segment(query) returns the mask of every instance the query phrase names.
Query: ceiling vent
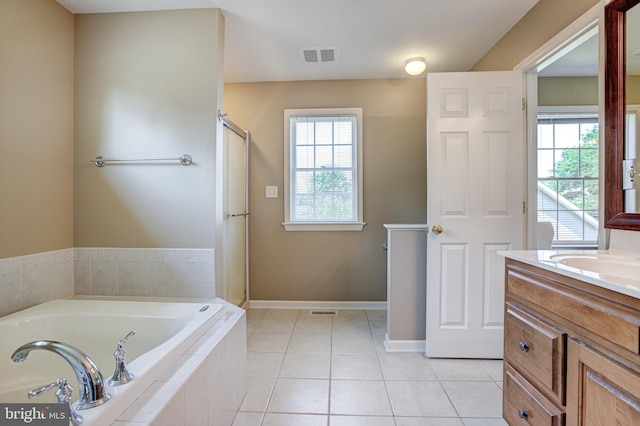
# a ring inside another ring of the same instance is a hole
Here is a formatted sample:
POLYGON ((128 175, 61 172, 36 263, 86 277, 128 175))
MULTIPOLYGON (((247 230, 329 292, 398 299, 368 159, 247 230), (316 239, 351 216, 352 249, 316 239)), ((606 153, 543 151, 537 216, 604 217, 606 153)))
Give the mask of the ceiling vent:
POLYGON ((299 51, 299 55, 300 59, 304 62, 312 63, 325 62, 336 62, 339 58, 339 49, 336 47, 332 47, 325 46, 321 47, 311 47, 301 48, 299 51))

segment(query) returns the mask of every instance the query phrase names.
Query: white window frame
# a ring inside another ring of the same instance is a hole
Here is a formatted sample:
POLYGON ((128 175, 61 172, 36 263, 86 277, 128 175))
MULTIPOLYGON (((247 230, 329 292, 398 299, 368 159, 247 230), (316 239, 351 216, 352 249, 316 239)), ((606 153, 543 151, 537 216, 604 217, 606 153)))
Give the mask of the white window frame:
POLYGON ((363 220, 363 173, 362 150, 363 143, 362 120, 362 108, 317 108, 313 109, 284 109, 284 221, 283 225, 286 231, 361 231, 366 224, 363 220), (354 188, 356 199, 356 207, 355 221, 324 221, 320 222, 296 221, 291 221, 291 202, 293 190, 291 183, 293 170, 291 162, 292 150, 296 147, 291 143, 290 134, 290 119, 296 117, 321 117, 324 116, 356 116, 356 152, 353 159, 355 171, 354 176, 354 188))
MULTIPOLYGON (((585 114, 599 116, 598 105, 582 105, 580 106, 539 106, 537 110, 538 117, 541 115, 555 115, 560 116, 565 115, 569 116, 585 114)), ((597 248, 598 242, 598 235, 596 235, 596 241, 586 240, 562 240, 558 241, 554 238, 557 234, 557 230, 553 229, 555 233, 552 247, 553 249, 574 248, 597 248)), ((599 185, 599 190, 603 191, 603 185, 601 173, 601 167, 597 178, 599 185)), ((536 161, 535 181, 536 185, 535 191, 537 195, 538 174, 537 171, 537 159, 536 161)), ((603 140, 602 138, 603 130, 599 124, 599 132, 600 136, 599 145, 599 150, 603 140)), ((538 154, 538 142, 536 139, 535 148, 536 157, 538 154)), ((539 213, 536 208, 536 220, 537 222, 539 213)), ((598 210, 600 213, 602 210, 602 206, 599 205, 598 210)), ((600 155, 600 165, 604 161, 600 155)), ((575 178, 574 180, 581 180, 581 178, 575 178)), ((599 229, 602 224, 597 224, 599 229)), ((599 199, 599 204, 603 200, 599 199)), ((536 119, 536 127, 538 122, 536 119)))

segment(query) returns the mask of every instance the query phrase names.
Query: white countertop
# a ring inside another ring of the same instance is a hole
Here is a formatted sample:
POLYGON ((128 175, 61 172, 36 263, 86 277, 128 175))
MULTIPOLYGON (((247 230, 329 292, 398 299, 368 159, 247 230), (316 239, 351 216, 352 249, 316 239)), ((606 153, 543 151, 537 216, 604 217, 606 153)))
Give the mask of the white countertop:
MULTIPOLYGON (((603 255, 614 256, 619 255, 626 259, 631 259, 630 264, 633 266, 637 265, 640 269, 640 255, 634 253, 592 250, 511 250, 497 252, 502 256, 569 277, 576 279, 604 288, 640 299, 640 273, 632 278, 621 276, 616 276, 615 272, 604 274, 586 269, 588 268, 581 269, 563 264, 553 259, 553 255, 569 255, 571 252, 579 255, 603 255)), ((597 263, 596 258, 592 262, 597 263)))

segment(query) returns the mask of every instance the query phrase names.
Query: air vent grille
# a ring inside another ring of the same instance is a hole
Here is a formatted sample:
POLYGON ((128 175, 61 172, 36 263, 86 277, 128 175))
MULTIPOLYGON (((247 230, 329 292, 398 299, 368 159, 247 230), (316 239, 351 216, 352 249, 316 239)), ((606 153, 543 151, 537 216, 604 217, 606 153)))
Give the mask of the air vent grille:
POLYGON ((324 311, 316 310, 312 310, 311 312, 310 310, 310 315, 315 316, 337 316, 338 314, 338 312, 334 310, 322 310, 324 311))
POLYGON ((339 50, 337 47, 324 46, 320 47, 306 47, 299 50, 299 55, 300 59, 304 62, 310 63, 327 62, 336 62, 339 58, 339 50))

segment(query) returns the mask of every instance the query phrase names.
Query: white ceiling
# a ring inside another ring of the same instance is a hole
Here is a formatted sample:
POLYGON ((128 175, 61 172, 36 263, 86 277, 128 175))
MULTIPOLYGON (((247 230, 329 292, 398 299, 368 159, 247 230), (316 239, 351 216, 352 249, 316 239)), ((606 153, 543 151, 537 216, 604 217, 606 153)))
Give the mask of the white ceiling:
POLYGON ((95 13, 194 8, 220 8, 225 18, 225 82, 285 81, 337 79, 404 78, 403 66, 406 59, 417 56, 426 58, 429 72, 467 71, 514 25, 536 4, 538 0, 323 0, 319 1, 305 0, 56 0, 73 13, 95 13), (306 63, 299 58, 299 48, 329 46, 339 48, 340 57, 336 62, 306 63))

